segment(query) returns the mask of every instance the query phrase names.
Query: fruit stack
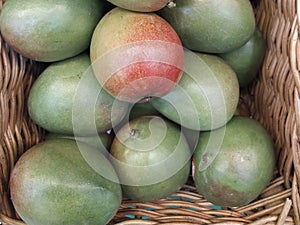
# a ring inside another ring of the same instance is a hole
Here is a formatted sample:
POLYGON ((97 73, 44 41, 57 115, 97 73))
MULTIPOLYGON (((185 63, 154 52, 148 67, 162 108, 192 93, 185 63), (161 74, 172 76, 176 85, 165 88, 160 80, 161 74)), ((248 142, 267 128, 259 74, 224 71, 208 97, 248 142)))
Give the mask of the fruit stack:
POLYGON ((296 1, 205 0, 201 1, 179 0, 124 1, 120 0, 50 0, 1 0, 0 24, 1 40, 1 62, 0 97, 1 121, 0 152, 0 187, 1 193, 0 224, 119 224, 300 224, 300 199, 299 195, 300 175, 300 129, 299 64, 297 60, 299 23, 296 1))

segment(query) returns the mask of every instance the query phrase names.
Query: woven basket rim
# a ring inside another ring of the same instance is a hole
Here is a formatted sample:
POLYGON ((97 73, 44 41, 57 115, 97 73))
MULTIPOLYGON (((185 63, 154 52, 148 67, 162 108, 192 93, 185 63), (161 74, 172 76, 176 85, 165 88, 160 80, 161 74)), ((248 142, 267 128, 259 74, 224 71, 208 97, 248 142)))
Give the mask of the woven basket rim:
MULTIPOLYGON (((238 224, 300 224, 300 86, 300 4, 298 0, 261 0, 255 9, 257 24, 261 30, 267 42, 267 51, 263 65, 256 80, 248 87, 241 91, 240 106, 255 119, 261 123, 273 135, 278 161, 274 177, 268 186, 255 201, 241 207, 221 208, 214 206, 198 193, 193 183, 189 182, 170 197, 151 202, 136 202, 124 198, 116 215, 109 224, 124 225, 145 224, 238 224)), ((44 130, 35 125, 30 119, 24 102, 29 94, 30 88, 41 70, 38 63, 21 56, 10 48, 0 36, 1 43, 0 78, 0 113, 1 117, 0 134, 0 201, 0 224, 26 225, 16 213, 9 198, 9 175, 16 161, 27 149, 43 140, 44 130)), ((5 1, 1 0, 0 5, 0 11, 5 1)))

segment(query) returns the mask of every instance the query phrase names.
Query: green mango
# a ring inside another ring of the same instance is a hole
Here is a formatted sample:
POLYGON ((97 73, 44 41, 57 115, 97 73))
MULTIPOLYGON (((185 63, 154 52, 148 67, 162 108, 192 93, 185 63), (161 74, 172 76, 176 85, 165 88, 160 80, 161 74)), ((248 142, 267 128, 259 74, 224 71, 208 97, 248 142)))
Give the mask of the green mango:
POLYGON ((191 50, 210 53, 222 53, 227 52, 242 46, 248 41, 254 32, 256 23, 252 6, 249 0, 176 0, 176 7, 165 7, 157 13, 169 22, 176 31, 180 37, 184 46, 191 50))
POLYGON ((151 101, 152 104, 162 115, 186 128, 194 130, 211 130, 223 126, 231 119, 235 112, 239 101, 239 86, 237 76, 231 67, 221 58, 217 56, 190 51, 186 49, 185 52, 185 67, 184 72, 177 86, 170 92, 166 95, 151 101))
POLYGON ((186 139, 184 135, 176 124, 161 117, 155 116, 142 116, 130 121, 121 128, 117 133, 113 141, 111 148, 111 161, 115 168, 119 176, 124 196, 133 200, 140 201, 151 201, 167 197, 175 192, 185 184, 190 174, 191 160, 191 153, 186 139))
POLYGON ((83 136, 97 136, 99 132, 104 132, 110 129, 121 121, 127 112, 129 103, 118 101, 104 90, 95 77, 90 66, 91 62, 89 56, 85 53, 74 57, 50 64, 40 75, 34 83, 30 91, 28 101, 28 108, 30 116, 34 122, 49 132, 68 135, 83 136))
POLYGON ((106 157, 94 148, 82 143, 79 147, 74 140, 62 139, 54 139, 41 142, 31 148, 23 154, 17 162, 12 172, 10 180, 10 191, 13 204, 17 212, 25 223, 29 225, 51 225, 74 224, 105 225, 111 220, 118 210, 121 203, 122 195, 121 189, 116 172, 106 157))
POLYGON ((57 0, 7 0, 1 10, 0 21, 0 28, 1 34, 5 41, 17 52, 26 57, 37 61, 48 62, 52 62, 62 60, 76 55, 88 49, 93 31, 104 12, 104 6, 103 1, 97 0, 67 0, 63 1, 57 0))
POLYGON ((273 140, 267 130, 257 121, 248 117, 239 116, 235 116, 223 127, 212 131, 202 132, 200 135, 198 144, 193 157, 194 166, 194 175, 193 173, 194 182, 199 193, 212 203, 219 206, 230 207, 245 205, 256 199, 263 190, 269 183, 272 177, 275 167, 276 159, 273 140))
POLYGON ((262 64, 264 59, 266 48, 266 43, 264 37, 258 27, 248 42, 241 47, 230 52, 225 53, 218 55, 224 59, 226 63, 231 66, 236 73, 239 81, 240 87, 244 87, 250 84, 257 75, 262 64))
POLYGON ((143 12, 153 12, 159 10, 167 5, 171 0, 149 0, 145 1, 137 0, 125 0, 127 1, 121 0, 108 0, 108 1, 117 6, 125 9, 134 11, 143 12))

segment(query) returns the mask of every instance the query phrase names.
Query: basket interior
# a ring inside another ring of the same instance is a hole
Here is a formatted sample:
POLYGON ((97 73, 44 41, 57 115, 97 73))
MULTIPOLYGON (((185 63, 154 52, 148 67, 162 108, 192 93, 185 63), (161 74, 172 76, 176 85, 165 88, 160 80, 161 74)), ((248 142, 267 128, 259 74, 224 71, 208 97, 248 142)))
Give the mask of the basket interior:
MULTIPOLYGON (((297 0, 261 0, 255 7, 257 23, 267 42, 267 50, 263 65, 255 81, 248 87, 241 91, 240 107, 261 123, 272 135, 276 147, 277 165, 272 182, 256 200, 246 206, 230 208, 222 208, 211 204, 198 194, 192 182, 188 182, 183 188, 168 198, 152 202, 135 202, 125 199, 116 215, 110 223, 122 225, 129 224, 255 224, 300 224, 300 199, 299 195, 300 177, 300 80, 299 72, 300 66, 300 52, 299 29, 300 25, 299 12, 300 5, 297 0)), ((31 121, 28 114, 26 104, 30 88, 43 66, 21 56, 12 50, 0 36, 1 40, 0 48, 1 52, 0 69, 0 160, 0 189, 1 193, 0 202, 0 221, 4 224, 24 224, 15 212, 9 197, 9 175, 16 161, 27 149, 43 140, 44 131, 31 121)), ((5 2, 1 0, 0 7, 5 2)))

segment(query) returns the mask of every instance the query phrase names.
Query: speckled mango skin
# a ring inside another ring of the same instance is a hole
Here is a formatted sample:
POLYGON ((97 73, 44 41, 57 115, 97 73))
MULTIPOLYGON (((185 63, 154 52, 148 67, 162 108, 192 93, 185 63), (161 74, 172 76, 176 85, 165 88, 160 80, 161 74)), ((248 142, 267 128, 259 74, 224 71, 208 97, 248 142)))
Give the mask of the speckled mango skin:
POLYGON ((177 86, 165 96, 155 99, 150 102, 161 114, 180 125, 189 129, 205 131, 219 128, 225 125, 233 116, 239 101, 239 84, 236 74, 233 70, 223 59, 218 56, 185 50, 185 70, 177 86))
POLYGON ((261 31, 257 27, 254 33, 247 43, 241 47, 230 52, 225 53, 220 55, 221 59, 222 58, 233 68, 237 75, 239 81, 240 87, 244 87, 250 84, 254 79, 256 77, 265 57, 266 47, 266 42, 261 31))
POLYGON ((113 141, 111 149, 111 161, 115 168, 119 176, 124 196, 136 201, 152 201, 167 197, 181 188, 186 182, 190 174, 191 160, 191 151, 184 135, 176 124, 158 116, 142 116, 130 121, 129 124, 123 126, 116 135, 113 141))
POLYGON ((90 62, 89 56, 85 53, 68 59, 53 63, 44 70, 37 79, 31 88, 28 100, 28 108, 30 116, 34 122, 46 130, 50 132, 67 135, 77 135, 81 136, 92 135, 97 135, 97 132, 104 132, 112 128, 113 125, 117 124, 122 120, 128 109, 128 103, 118 101, 106 92, 101 86, 93 74, 89 72, 90 62))
POLYGON ((99 22, 95 29, 91 40, 90 51, 90 57, 95 74, 104 88, 112 95, 118 99, 134 103, 151 96, 158 97, 164 95, 174 88, 181 76, 184 65, 184 52, 181 41, 174 29, 169 23, 155 13, 146 13, 130 11, 119 7, 116 7, 107 13, 99 22))
MULTIPOLYGON (((75 141, 66 139, 54 139, 45 141, 33 147, 23 154, 15 166, 10 179, 10 188, 12 201, 16 210, 26 224, 31 225, 42 225, 80 224, 101 225, 106 224, 114 215, 117 211, 121 202, 121 190, 120 185, 105 178, 91 168, 84 159, 79 151, 75 141)), ((103 167, 109 173, 117 179, 114 169, 106 158, 99 152, 96 159, 103 167)), ((80 145, 87 151, 94 151, 92 148, 86 145, 80 145)))
POLYGON ((10 0, 5 2, 0 15, 0 26, 1 34, 5 41, 17 52, 26 57, 37 61, 48 62, 57 61, 74 56, 88 48, 90 43, 90 39, 93 31, 96 25, 104 13, 102 1, 96 0, 84 0, 86 1, 74 0, 61 1, 57 0, 10 0))
POLYGON ((252 6, 249 0, 197 0, 176 0, 176 7, 171 8, 165 7, 157 12, 172 25, 180 37, 184 46, 195 51, 211 53, 224 53, 240 47, 247 42, 255 31, 255 18, 252 6))
POLYGON ((234 116, 227 125, 214 131, 204 132, 200 133, 199 142, 195 151, 193 159, 194 163, 194 172, 193 177, 198 191, 209 201, 216 205, 230 207, 245 205, 257 198, 270 181, 272 177, 275 166, 275 155, 272 138, 264 127, 255 120, 247 117, 238 116, 234 116))

